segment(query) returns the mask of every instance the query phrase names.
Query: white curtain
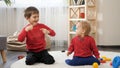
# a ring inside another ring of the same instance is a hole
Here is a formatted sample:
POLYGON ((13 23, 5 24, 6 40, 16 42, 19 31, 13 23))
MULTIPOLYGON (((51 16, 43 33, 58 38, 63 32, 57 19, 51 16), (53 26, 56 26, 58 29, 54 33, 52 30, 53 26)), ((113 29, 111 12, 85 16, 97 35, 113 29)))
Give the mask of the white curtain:
POLYGON ((15 12, 16 14, 16 12, 14 8, 0 8, 0 35, 7 35, 5 36, 10 35, 16 30, 16 26, 14 25, 17 25, 15 21, 17 20, 15 20, 16 16, 15 12))
POLYGON ((67 27, 68 23, 67 25, 68 21, 68 18, 67 7, 61 7, 57 8, 56 6, 56 8, 55 7, 51 8, 40 8, 40 13, 41 11, 40 16, 40 21, 46 24, 50 27, 55 30, 56 34, 56 36, 51 39, 55 40, 55 45, 64 45, 65 43, 66 40, 67 42, 67 35, 68 37, 67 32, 68 28, 67 27))
MULTIPOLYGON (((40 12, 40 21, 38 21, 47 25, 53 29, 55 30, 56 34, 56 36, 55 37, 51 37, 51 40, 53 40, 53 42, 56 46, 60 46, 64 45, 67 41, 67 36, 68 28, 67 24, 68 26, 68 14, 67 10, 68 11, 67 7, 48 7, 44 8, 46 7, 40 8, 40 7, 38 8, 40 12)), ((19 31, 18 32, 27 24, 28 24, 24 17, 24 9, 26 8, 9 8, 5 7, 7 8, 0 8, 0 34, 3 35, 12 35, 15 31, 19 31)))

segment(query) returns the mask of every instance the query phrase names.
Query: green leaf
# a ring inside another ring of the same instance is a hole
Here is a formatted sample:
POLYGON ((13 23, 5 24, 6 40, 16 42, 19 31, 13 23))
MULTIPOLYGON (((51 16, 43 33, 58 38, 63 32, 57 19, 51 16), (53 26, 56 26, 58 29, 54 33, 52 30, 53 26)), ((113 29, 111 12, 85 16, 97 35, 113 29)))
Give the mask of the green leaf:
POLYGON ((7 6, 11 6, 11 1, 9 0, 4 0, 4 1, 7 6))

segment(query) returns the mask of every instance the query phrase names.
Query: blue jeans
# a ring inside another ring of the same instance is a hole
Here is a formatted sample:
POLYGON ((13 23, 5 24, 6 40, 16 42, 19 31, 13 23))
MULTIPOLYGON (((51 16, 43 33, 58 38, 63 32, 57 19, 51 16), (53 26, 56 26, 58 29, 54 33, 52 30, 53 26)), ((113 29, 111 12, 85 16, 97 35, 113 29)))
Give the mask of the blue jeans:
POLYGON ((65 62, 69 65, 73 66, 86 65, 91 65, 95 62, 97 62, 100 66, 100 61, 96 58, 92 56, 86 57, 76 57, 74 56, 72 60, 70 59, 65 60, 65 62))

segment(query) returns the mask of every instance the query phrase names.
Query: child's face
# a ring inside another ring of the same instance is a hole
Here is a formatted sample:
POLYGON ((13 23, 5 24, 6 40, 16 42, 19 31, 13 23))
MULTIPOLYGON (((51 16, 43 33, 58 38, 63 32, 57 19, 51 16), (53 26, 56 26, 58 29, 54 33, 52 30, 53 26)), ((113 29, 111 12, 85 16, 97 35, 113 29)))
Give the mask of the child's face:
POLYGON ((28 17, 27 19, 31 25, 32 24, 37 23, 39 20, 39 14, 32 14, 29 19, 28 17))
POLYGON ((76 35, 80 36, 80 35, 84 34, 84 29, 82 28, 82 24, 80 23, 79 22, 76 26, 76 35))

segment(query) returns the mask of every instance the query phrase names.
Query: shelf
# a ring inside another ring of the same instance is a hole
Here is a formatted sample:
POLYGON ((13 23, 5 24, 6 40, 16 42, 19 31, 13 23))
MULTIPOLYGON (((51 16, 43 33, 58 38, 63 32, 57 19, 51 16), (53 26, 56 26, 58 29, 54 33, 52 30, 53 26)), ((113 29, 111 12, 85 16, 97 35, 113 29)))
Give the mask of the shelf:
POLYGON ((76 32, 72 31, 73 32, 68 32, 71 34, 76 34, 76 32))
POLYGON ((86 21, 86 19, 69 19, 69 21, 86 21))
POLYGON ((73 5, 69 6, 69 8, 75 8, 86 7, 85 5, 73 5))
POLYGON ((95 8, 97 6, 86 6, 89 8, 95 8))
POLYGON ((76 27, 73 25, 75 25, 79 22, 84 21, 88 21, 86 22, 90 23, 91 27, 90 37, 91 35, 96 41, 97 39, 97 23, 96 25, 97 21, 96 22, 97 18, 97 12, 96 7, 97 9, 96 4, 96 0, 69 0, 69 8, 68 6, 69 14, 68 13, 69 18, 68 16, 69 20, 68 18, 69 23, 67 24, 69 24, 68 31, 68 45, 69 45, 71 40, 75 35, 76 37, 76 33, 75 30, 76 32, 76 27))
POLYGON ((95 21, 97 19, 90 17, 86 20, 93 21, 95 21))

